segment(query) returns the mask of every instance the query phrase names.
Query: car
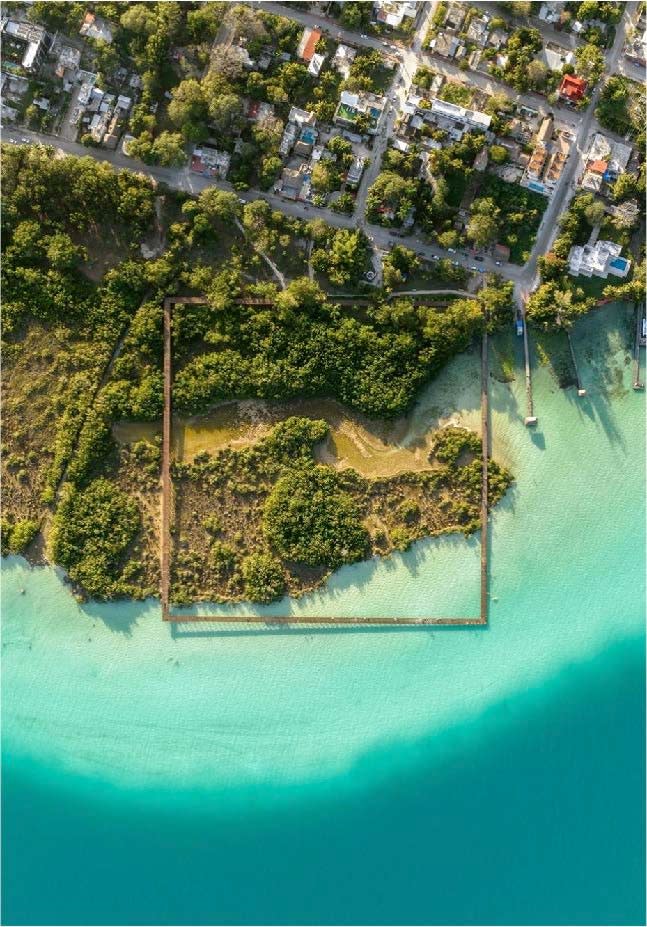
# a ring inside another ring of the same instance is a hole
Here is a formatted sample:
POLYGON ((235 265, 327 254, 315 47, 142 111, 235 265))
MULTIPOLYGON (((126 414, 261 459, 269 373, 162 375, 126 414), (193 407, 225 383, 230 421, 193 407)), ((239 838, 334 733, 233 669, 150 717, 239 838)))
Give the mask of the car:
POLYGON ((238 199, 239 203, 245 205, 247 201, 244 198, 240 197, 238 199))
POLYGON ((389 43, 387 41, 383 40, 381 42, 382 46, 389 47, 389 43))
POLYGON ((495 260, 495 265, 497 266, 501 266, 502 262, 497 260, 496 262, 495 260))
POLYGON ((21 142, 26 143, 30 140, 26 137, 21 137, 21 142))
POLYGON ((456 252, 456 249, 454 249, 450 247, 451 248, 447 248, 448 253, 453 254, 457 253, 456 252))
POLYGON ((484 260, 485 259, 481 256, 474 256, 474 260, 478 262, 483 262, 484 260))
POLYGON ((439 256, 434 254, 434 255, 431 256, 431 259, 435 261, 439 261, 440 259, 440 257, 439 256))
POLYGON ((360 34, 360 38, 362 39, 366 39, 369 37, 365 34, 360 34))
POLYGON ((472 265, 470 268, 471 271, 476 272, 480 269, 475 266, 476 265, 472 265))
POLYGON ((453 266, 457 266, 456 267, 460 266, 460 262, 455 260, 455 261, 452 262, 453 266))

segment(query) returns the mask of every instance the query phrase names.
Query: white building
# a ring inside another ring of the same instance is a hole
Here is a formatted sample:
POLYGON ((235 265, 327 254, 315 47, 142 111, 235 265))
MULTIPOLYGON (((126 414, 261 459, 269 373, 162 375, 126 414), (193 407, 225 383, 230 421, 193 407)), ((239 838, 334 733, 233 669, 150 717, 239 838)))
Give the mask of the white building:
POLYGON ((489 128, 492 117, 484 113, 470 110, 452 103, 437 99, 434 99, 431 104, 431 112, 437 124, 442 128, 446 128, 453 139, 460 140, 465 131, 472 129, 477 129, 485 131, 489 128))
POLYGON ((314 76, 318 76, 321 70, 322 65, 325 60, 326 56, 322 54, 315 53, 310 60, 307 71, 314 76))
POLYGON ((357 50, 341 43, 337 48, 334 56, 332 60, 332 65, 345 79, 349 78, 351 66, 357 54, 357 50))
POLYGON ((620 257, 621 246, 613 242, 598 240, 594 245, 574 246, 570 250, 568 258, 569 267, 568 272, 573 276, 597 277, 605 279, 610 275, 623 278, 627 276, 631 263, 628 259, 620 257))
POLYGON ((400 28, 404 18, 415 18, 417 14, 418 10, 417 6, 415 2, 398 2, 398 0, 374 0, 373 6, 375 18, 378 22, 389 26, 392 28, 400 28))

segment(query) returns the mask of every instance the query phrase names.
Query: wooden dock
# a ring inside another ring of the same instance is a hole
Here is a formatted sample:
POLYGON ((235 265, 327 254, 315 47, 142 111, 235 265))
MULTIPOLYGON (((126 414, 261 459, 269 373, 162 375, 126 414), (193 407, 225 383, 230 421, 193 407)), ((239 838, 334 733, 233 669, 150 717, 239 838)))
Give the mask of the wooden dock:
POLYGON ((525 305, 522 301, 523 336, 526 392, 526 416, 523 423, 527 426, 536 425, 538 420, 534 412, 531 372, 527 319, 525 311, 525 305))
POLYGON ((578 397, 585 397, 587 393, 585 388, 583 388, 579 373, 577 361, 570 333, 567 329, 566 334, 576 381, 577 393, 578 397))
POLYGON ((634 390, 644 390, 644 384, 640 378, 640 348, 645 344, 645 340, 642 335, 642 323, 645 316, 645 304, 641 303, 636 305, 635 316, 635 332, 632 367, 632 381, 634 390))
POLYGON ((186 303, 205 303, 204 297, 169 297, 164 300, 163 324, 164 328, 163 346, 164 398, 162 448, 160 550, 160 594, 163 620, 173 624, 209 623, 220 624, 255 624, 270 627, 274 625, 313 626, 318 625, 415 627, 434 626, 463 627, 486 626, 488 621, 489 579, 488 478, 490 442, 488 337, 485 324, 483 328, 481 358, 481 402, 482 458, 480 580, 480 615, 459 617, 433 616, 429 617, 315 616, 286 615, 282 616, 262 616, 251 614, 172 614, 170 602, 170 580, 172 547, 171 526, 173 491, 171 475, 172 371, 172 315, 174 305, 186 303))

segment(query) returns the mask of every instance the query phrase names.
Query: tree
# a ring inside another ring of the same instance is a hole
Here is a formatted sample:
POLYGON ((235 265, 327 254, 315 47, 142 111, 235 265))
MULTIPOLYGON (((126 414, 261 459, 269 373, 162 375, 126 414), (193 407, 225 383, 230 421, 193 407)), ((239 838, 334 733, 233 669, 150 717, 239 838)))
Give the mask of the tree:
POLYGON ((359 513, 351 496, 342 489, 339 475, 330 468, 319 465, 305 465, 286 472, 275 484, 265 503, 263 514, 263 531, 270 546, 285 560, 300 562, 312 567, 322 566, 332 569, 362 559, 368 549, 368 534, 361 521, 359 513))
POLYGON ((595 84, 604 72, 605 64, 604 53, 597 45, 587 44, 577 48, 575 53, 577 65, 577 71, 579 75, 585 79, 591 84, 595 84))
POLYGON ((638 181, 636 177, 628 173, 623 173, 618 176, 612 187, 612 199, 617 203, 630 199, 638 195, 638 181))
POLYGON ((47 257, 52 267, 57 270, 70 270, 87 257, 87 251, 81 246, 75 245, 67 233, 60 232, 50 237, 47 243, 47 257))
POLYGON ((600 225, 604 219, 605 213, 605 207, 603 202, 599 200, 596 200, 584 208, 584 214, 588 223, 593 227, 600 225))
POLYGON ((120 21, 122 28, 137 35, 148 37, 154 33, 157 29, 157 18, 154 12, 144 4, 137 3, 130 6, 128 10, 122 14, 120 21))
POLYGON ((140 527, 140 516, 137 504, 113 483, 103 478, 98 478, 81 491, 68 484, 64 487, 59 507, 53 519, 49 540, 49 549, 52 560, 66 568, 72 580, 79 583, 90 596, 102 598, 111 596, 119 592, 119 573, 126 552, 140 527))
POLYGON ((498 238, 499 230, 499 220, 500 210, 492 199, 487 198, 473 200, 470 220, 466 231, 468 238, 479 247, 485 247, 493 243, 498 238))
POLYGON ((182 131, 185 138, 196 141, 205 136, 207 132, 208 105, 201 85, 194 77, 181 81, 171 92, 172 98, 168 107, 168 115, 172 122, 182 131))
POLYGON ((529 62, 527 66, 527 75, 532 86, 538 88, 544 87, 548 73, 548 67, 542 62, 536 59, 529 62))
POLYGON ((569 284, 563 285, 558 281, 550 281, 541 284, 529 298, 526 305, 526 313, 529 320, 543 330, 553 330, 561 328, 570 328, 576 317, 590 310, 595 303, 594 299, 585 297, 581 288, 572 288, 569 284))
POLYGON ((437 239, 440 246, 446 249, 449 248, 455 248, 459 242, 459 233, 454 229, 449 229, 436 235, 437 239))
POLYGON ((233 92, 225 92, 210 97, 208 106, 209 120, 215 132, 224 137, 230 135, 242 124, 243 110, 243 100, 233 92))
POLYGON ((167 166, 178 166, 182 164, 186 161, 186 153, 184 145, 184 140, 182 134, 163 131, 154 141, 152 147, 152 156, 157 163, 167 166))
POLYGON ((212 73, 220 76, 230 83, 234 83, 242 77, 244 71, 243 58, 239 46, 219 44, 212 50, 210 67, 212 73))
POLYGON ((318 192, 329 193, 338 188, 340 184, 341 180, 340 176, 333 162, 321 160, 315 164, 312 171, 311 178, 312 187, 318 192))
POLYGON ((235 193, 221 190, 215 187, 210 187, 203 190, 199 195, 197 201, 199 208, 210 218, 219 220, 224 223, 230 223, 240 216, 241 210, 241 205, 235 193))
POLYGON ((502 164, 506 162, 509 156, 508 151, 504 146, 493 144, 489 150, 489 155, 493 162, 497 164, 502 164))
POLYGON ((280 597, 284 594, 286 586, 284 573, 280 563, 273 557, 267 554, 257 553, 248 556, 242 563, 242 571, 245 594, 249 600, 264 603, 268 603, 280 597))

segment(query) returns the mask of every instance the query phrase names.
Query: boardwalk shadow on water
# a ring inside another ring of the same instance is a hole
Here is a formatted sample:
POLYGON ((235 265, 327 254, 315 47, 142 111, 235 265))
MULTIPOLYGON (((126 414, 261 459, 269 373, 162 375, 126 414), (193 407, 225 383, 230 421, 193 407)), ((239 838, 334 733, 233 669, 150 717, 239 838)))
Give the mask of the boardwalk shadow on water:
MULTIPOLYGON (((307 637, 314 634, 400 633, 421 632, 432 634, 437 631, 458 631, 483 630, 484 626, 420 625, 339 624, 333 625, 318 623, 314 617, 311 624, 297 623, 302 613, 298 616, 295 609, 298 604, 312 605, 311 612, 316 615, 335 615, 335 601, 344 597, 349 590, 368 590, 379 568, 396 574, 404 565, 412 577, 417 577, 422 566, 429 563, 429 544, 440 543, 453 550, 477 551, 480 543, 480 532, 467 538, 457 533, 445 535, 439 538, 422 540, 404 554, 395 554, 385 558, 376 558, 343 568, 331 577, 322 590, 314 592, 300 600, 285 598, 274 605, 262 607, 232 606, 232 624, 223 626, 222 613, 213 609, 214 617, 218 616, 218 622, 210 625, 207 617, 197 618, 195 622, 190 621, 191 614, 206 616, 210 607, 197 605, 174 611, 185 620, 170 624, 170 633, 174 639, 197 637, 244 637, 270 635, 307 637), (258 626, 236 624, 236 613, 258 616, 258 626), (292 615, 296 623, 288 624, 292 615)), ((475 602, 474 609, 463 617, 470 619, 478 617, 478 607, 475 602)), ((478 591, 478 577, 475 565, 474 585, 475 599, 478 591)), ((414 614, 401 616, 403 621, 420 617, 414 614)), ((435 614, 430 606, 426 614, 435 614)), ((460 614, 448 616, 462 618, 460 614)))

